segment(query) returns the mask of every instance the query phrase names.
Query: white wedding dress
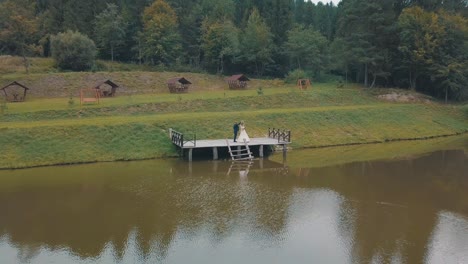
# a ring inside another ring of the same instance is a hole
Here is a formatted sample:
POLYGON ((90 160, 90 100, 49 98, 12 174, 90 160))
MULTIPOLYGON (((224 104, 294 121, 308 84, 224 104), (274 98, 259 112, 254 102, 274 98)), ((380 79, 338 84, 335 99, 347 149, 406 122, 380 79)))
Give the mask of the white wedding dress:
POLYGON ((239 125, 240 129, 240 133, 237 139, 238 142, 244 142, 245 139, 245 142, 249 142, 250 140, 250 139, 245 129, 245 126, 243 125, 239 125))

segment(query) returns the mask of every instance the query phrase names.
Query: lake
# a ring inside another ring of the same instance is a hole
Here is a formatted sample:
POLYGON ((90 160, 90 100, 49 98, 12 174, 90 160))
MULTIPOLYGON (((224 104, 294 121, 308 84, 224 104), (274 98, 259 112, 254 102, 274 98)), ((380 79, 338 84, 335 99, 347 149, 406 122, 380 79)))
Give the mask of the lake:
POLYGON ((104 163, 0 171, 0 263, 464 263, 468 262, 468 136, 462 136, 432 140, 290 151, 284 160, 281 153, 272 155, 267 159, 250 162, 212 161, 198 161, 190 163, 178 159, 104 163))

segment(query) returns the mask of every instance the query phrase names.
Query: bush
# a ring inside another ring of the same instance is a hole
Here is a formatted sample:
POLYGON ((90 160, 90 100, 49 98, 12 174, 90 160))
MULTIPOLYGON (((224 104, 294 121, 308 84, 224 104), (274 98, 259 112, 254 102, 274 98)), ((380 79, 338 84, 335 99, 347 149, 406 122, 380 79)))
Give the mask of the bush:
POLYGON ((297 70, 290 71, 286 77, 285 80, 286 83, 296 83, 298 79, 309 79, 309 77, 306 72, 300 69, 295 69, 297 70))
POLYGON ((55 60, 57 65, 60 69, 77 71, 88 70, 92 68, 94 64, 97 53, 96 47, 93 41, 86 36, 78 32, 68 31, 64 33, 60 33, 51 37, 51 44, 52 56, 55 60))

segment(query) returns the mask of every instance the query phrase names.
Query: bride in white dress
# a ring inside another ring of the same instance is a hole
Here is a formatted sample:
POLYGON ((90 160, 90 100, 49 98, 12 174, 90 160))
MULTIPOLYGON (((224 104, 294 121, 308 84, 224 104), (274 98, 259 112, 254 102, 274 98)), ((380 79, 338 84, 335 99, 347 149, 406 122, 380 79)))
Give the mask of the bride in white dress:
POLYGON ((244 121, 241 121, 240 126, 239 124, 240 132, 239 136, 237 140, 241 142, 244 142, 245 139, 245 142, 249 142, 250 140, 250 139, 245 129, 245 125, 244 121))

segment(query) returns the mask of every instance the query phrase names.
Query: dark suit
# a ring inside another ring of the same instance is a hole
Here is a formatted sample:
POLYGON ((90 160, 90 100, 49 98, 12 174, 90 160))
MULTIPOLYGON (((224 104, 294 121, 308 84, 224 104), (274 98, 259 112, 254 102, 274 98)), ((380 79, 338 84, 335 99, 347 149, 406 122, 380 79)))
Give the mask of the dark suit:
POLYGON ((239 130, 239 124, 237 123, 235 123, 233 127, 234 135, 234 142, 236 142, 237 135, 239 130))

